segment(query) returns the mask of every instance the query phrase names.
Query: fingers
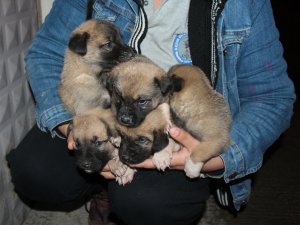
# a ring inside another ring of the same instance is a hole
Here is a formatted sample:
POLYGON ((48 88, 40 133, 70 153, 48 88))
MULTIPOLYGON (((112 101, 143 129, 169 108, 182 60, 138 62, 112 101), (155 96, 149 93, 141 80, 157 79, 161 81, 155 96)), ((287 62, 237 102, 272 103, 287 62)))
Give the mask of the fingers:
POLYGON ((169 131, 169 133, 173 139, 180 143, 181 144, 188 149, 191 150, 196 147, 199 143, 199 141, 191 136, 189 133, 184 130, 177 127, 171 127, 169 131))
POLYGON ((113 179, 117 178, 115 176, 110 170, 109 165, 108 167, 107 163, 100 173, 100 175, 104 177, 106 179, 113 179))
POLYGON ((130 167, 139 168, 150 169, 154 169, 155 167, 153 163, 152 159, 147 159, 141 163, 132 165, 130 165, 130 167))
POLYGON ((73 150, 74 149, 75 141, 74 141, 72 133, 70 133, 67 138, 67 146, 69 150, 73 150))
POLYGON ((100 172, 100 175, 104 177, 106 179, 116 179, 116 177, 110 172, 108 172, 104 171, 106 172, 100 172))

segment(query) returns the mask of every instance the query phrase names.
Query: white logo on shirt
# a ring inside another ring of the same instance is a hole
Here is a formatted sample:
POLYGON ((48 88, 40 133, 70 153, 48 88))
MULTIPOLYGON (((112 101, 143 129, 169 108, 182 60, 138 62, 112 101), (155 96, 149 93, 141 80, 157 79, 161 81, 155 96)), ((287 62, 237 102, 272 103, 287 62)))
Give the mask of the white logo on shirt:
POLYGON ((188 39, 188 35, 185 33, 181 34, 177 34, 175 37, 173 44, 173 53, 177 61, 182 64, 192 64, 192 62, 190 52, 188 39))

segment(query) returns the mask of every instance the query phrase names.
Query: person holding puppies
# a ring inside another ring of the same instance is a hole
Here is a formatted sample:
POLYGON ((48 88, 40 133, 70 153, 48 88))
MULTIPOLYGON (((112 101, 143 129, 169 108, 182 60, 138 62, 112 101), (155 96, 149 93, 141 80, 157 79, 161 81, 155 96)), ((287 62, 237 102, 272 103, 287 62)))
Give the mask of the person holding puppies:
MULTIPOLYGON (((23 197, 32 201, 56 204, 81 199, 92 193, 100 182, 99 176, 83 174, 78 171, 73 157, 68 154, 67 147, 72 150, 74 141, 67 133, 68 124, 72 117, 62 104, 57 92, 63 65, 64 54, 71 32, 85 20, 87 8, 91 9, 90 13, 94 19, 103 19, 115 23, 120 29, 122 39, 137 51, 155 62, 166 71, 175 64, 192 64, 201 68, 207 76, 213 88, 223 95, 229 106, 232 118, 232 124, 230 136, 232 143, 219 155, 207 161, 201 171, 206 178, 188 179, 183 170, 186 159, 200 142, 191 135, 178 127, 172 127, 169 132, 172 137, 183 146, 181 150, 173 153, 170 168, 162 172, 156 170, 150 159, 132 167, 138 170, 131 183, 123 186, 118 185, 108 167, 99 172, 108 182, 108 189, 111 211, 121 220, 118 224, 135 225, 181 225, 196 224, 204 213, 206 201, 209 196, 209 181, 217 179, 223 181, 230 190, 231 206, 238 211, 249 201, 251 189, 251 174, 257 172, 262 165, 264 152, 289 126, 295 100, 294 87, 286 72, 286 64, 282 55, 283 51, 273 17, 270 0, 249 1, 245 0, 214 0, 210 1, 196 0, 110 0, 104 1, 68 0, 56 0, 49 15, 40 29, 26 56, 26 68, 30 85, 36 101, 36 111, 37 125, 28 134, 20 145, 7 157, 16 191, 23 197)), ((104 224, 108 221, 98 221, 91 219, 89 224, 104 224)))

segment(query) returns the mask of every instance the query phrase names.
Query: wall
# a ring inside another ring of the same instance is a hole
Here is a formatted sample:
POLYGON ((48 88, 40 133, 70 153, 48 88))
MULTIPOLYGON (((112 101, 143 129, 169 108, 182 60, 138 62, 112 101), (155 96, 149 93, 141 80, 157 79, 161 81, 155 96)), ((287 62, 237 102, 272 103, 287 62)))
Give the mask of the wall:
POLYGON ((34 102, 25 76, 24 61, 24 56, 29 45, 37 29, 38 16, 37 15, 37 5, 36 0, 0 0, 0 225, 20 225, 26 217, 29 210, 21 201, 13 190, 13 187, 5 159, 5 155, 20 142, 28 130, 32 127, 35 122, 34 113, 34 102))

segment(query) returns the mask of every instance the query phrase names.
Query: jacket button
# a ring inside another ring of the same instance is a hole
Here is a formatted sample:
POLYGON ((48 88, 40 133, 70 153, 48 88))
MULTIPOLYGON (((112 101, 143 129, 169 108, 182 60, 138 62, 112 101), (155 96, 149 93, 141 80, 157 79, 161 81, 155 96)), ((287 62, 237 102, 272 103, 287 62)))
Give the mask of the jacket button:
POLYGON ((233 172, 229 177, 230 179, 234 179, 237 175, 237 172, 233 172))

